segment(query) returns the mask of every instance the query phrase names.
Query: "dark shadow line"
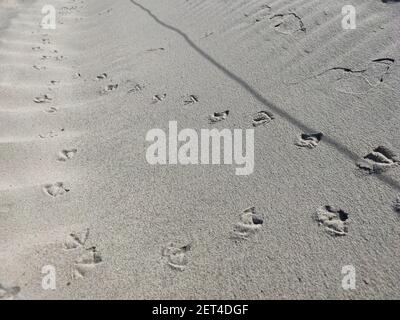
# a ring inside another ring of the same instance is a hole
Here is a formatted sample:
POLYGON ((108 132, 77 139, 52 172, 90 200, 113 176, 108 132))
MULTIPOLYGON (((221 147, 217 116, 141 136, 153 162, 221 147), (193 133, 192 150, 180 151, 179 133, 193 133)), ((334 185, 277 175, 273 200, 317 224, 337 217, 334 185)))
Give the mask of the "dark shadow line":
MULTIPOLYGON (((305 133, 310 132, 314 132, 314 130, 275 105, 266 99, 258 92, 254 89, 245 81, 224 67, 213 58, 201 49, 184 33, 180 30, 158 19, 150 10, 133 0, 130 0, 130 2, 144 11, 154 20, 159 24, 170 30, 171 30, 180 35, 193 49, 210 62, 218 69, 245 89, 258 101, 272 110, 277 114, 292 124, 300 129, 305 133)), ((350 158, 353 162, 357 161, 360 157, 345 146, 337 142, 333 139, 324 135, 323 141, 331 145, 341 153, 350 158)), ((400 184, 390 177, 381 174, 373 176, 400 192, 400 184)))

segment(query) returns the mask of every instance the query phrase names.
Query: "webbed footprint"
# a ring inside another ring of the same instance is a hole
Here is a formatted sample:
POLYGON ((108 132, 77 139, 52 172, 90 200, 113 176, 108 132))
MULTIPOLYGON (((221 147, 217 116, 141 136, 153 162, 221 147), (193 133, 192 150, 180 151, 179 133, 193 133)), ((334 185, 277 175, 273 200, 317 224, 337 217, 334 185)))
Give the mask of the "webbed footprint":
POLYGON ((289 13, 280 14, 276 14, 271 17, 270 18, 271 21, 275 30, 284 34, 294 34, 300 31, 301 32, 306 32, 306 29, 304 24, 300 16, 293 12, 289 12, 289 13))
POLYGON ((46 113, 53 114, 57 112, 59 110, 55 107, 49 107, 51 108, 47 108, 45 111, 46 113))
POLYGON ((88 273, 92 271, 95 267, 103 261, 101 254, 97 251, 96 247, 93 247, 85 250, 87 251, 79 257, 75 262, 73 269, 73 278, 76 279, 85 277, 88 273))
POLYGON ((316 216, 316 221, 325 228, 325 231, 334 236, 342 236, 347 235, 348 231, 348 220, 349 214, 341 209, 337 209, 330 206, 324 206, 317 209, 316 216))
POLYGON ((64 149, 58 153, 58 161, 65 161, 69 160, 73 158, 77 152, 77 149, 64 149))
POLYGON ((69 192, 70 190, 69 188, 65 186, 63 182, 58 182, 54 184, 49 184, 45 185, 43 189, 46 194, 52 197, 57 197, 62 196, 69 192))
POLYGON ((32 67, 37 70, 42 71, 42 70, 46 70, 46 67, 45 66, 33 65, 32 67))
POLYGON ((323 134, 321 133, 313 133, 309 134, 301 134, 301 136, 295 143, 296 146, 308 148, 312 149, 316 147, 317 147, 323 136, 323 134))
POLYGON ((400 213, 400 194, 394 202, 393 207, 393 208, 396 212, 400 213))
POLYGON ((162 251, 162 256, 166 258, 167 260, 167 264, 172 268, 176 270, 183 271, 184 271, 188 263, 187 252, 191 249, 191 245, 189 244, 182 247, 176 247, 173 243, 169 243, 162 251))
POLYGON ((229 114, 229 110, 225 110, 227 111, 220 112, 216 112, 213 114, 209 115, 209 119, 210 123, 214 123, 222 121, 226 119, 227 118, 229 114))
POLYGON ((398 155, 390 149, 384 146, 378 146, 378 147, 364 157, 364 158, 357 161, 356 164, 359 168, 368 172, 371 174, 378 174, 388 170, 396 165, 400 162, 400 159, 398 155))
POLYGON ((102 80, 107 78, 108 77, 107 73, 103 73, 99 75, 96 77, 96 80, 102 80))
POLYGON ((106 86, 101 92, 102 94, 106 94, 113 91, 117 90, 119 86, 118 84, 110 84, 106 86))
POLYGON ((194 95, 189 95, 184 101, 184 105, 191 105, 199 102, 199 100, 198 96, 194 95))
POLYGON ((167 96, 167 94, 163 93, 165 94, 159 95, 158 94, 153 96, 152 101, 153 99, 153 103, 155 103, 162 102, 167 96))
POLYGON ((4 287, 1 283, 0 285, 0 300, 11 300, 15 299, 21 290, 20 287, 17 286, 13 287, 4 287))
POLYGON ((244 210, 240 217, 240 221, 234 225, 232 234, 232 238, 237 239, 248 239, 251 235, 255 234, 259 230, 260 230, 264 222, 262 218, 256 213, 255 207, 251 207, 245 210, 244 210))
POLYGON ((75 249, 80 247, 84 247, 85 244, 89 237, 89 228, 86 228, 88 229, 78 232, 74 232, 69 235, 66 240, 64 244, 65 248, 69 250, 75 249))

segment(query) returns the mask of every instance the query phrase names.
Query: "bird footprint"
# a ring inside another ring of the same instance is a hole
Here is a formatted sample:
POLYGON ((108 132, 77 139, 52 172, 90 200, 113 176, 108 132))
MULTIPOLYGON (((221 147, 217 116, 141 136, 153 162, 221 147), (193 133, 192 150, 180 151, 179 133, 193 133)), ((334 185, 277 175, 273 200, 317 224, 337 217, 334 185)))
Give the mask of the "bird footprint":
POLYGON ((44 192, 48 195, 52 197, 58 197, 64 195, 70 191, 70 189, 69 188, 65 186, 63 182, 58 182, 54 184, 49 184, 44 186, 44 192))
POLYGON ((267 111, 261 111, 254 115, 253 122, 252 122, 254 127, 260 126, 261 125, 266 124, 274 120, 274 115, 271 113, 267 111))
POLYGON ((167 95, 168 94, 163 93, 165 94, 159 95, 158 94, 153 96, 152 101, 153 99, 153 103, 161 102, 161 101, 165 100, 165 99, 167 95))
POLYGON ((58 155, 58 161, 65 161, 69 160, 73 158, 77 152, 77 149, 65 149, 61 151, 60 151, 58 155))
POLYGON ((95 267, 103 261, 101 254, 97 251, 96 247, 93 247, 85 250, 87 251, 79 257, 78 258, 75 262, 73 272, 73 278, 75 279, 82 278, 86 276, 88 272, 92 271, 95 267))
POLYGON ((33 102, 34 101, 36 103, 43 103, 50 102, 53 98, 50 94, 47 94, 34 98, 33 102))
POLYGON ((162 256, 166 258, 167 260, 167 264, 172 268, 180 271, 184 271, 188 263, 187 252, 191 249, 191 245, 189 244, 182 247, 177 247, 172 244, 174 243, 169 243, 162 251, 162 256))
POLYGON ((399 213, 400 213, 400 194, 395 201, 393 205, 394 210, 399 213))
POLYGON ((245 210, 244 210, 240 217, 239 222, 235 224, 233 230, 232 234, 232 238, 241 239, 246 239, 250 236, 257 232, 262 226, 264 222, 262 218, 256 213, 255 207, 251 207, 245 210))
POLYGON ((74 232, 70 234, 64 244, 66 249, 69 250, 75 249, 80 247, 84 247, 85 244, 89 237, 89 228, 86 229, 86 230, 78 232, 74 232))
POLYGON ((199 98, 198 97, 194 95, 190 95, 184 102, 184 105, 191 105, 199 102, 199 98))
POLYGON ((226 119, 227 118, 229 114, 229 110, 225 110, 227 111, 220 112, 216 112, 213 114, 209 115, 209 119, 210 123, 214 123, 222 121, 226 119))
POLYGON ((312 133, 310 134, 301 134, 301 136, 295 143, 296 146, 303 147, 311 149, 315 148, 319 143, 321 140, 323 136, 323 134, 321 133, 312 133))
POLYGON ((349 215, 341 209, 337 209, 330 206, 325 206, 317 209, 316 215, 316 219, 320 225, 324 226, 326 231, 330 234, 334 236, 342 236, 347 235, 348 231, 348 219, 349 215))

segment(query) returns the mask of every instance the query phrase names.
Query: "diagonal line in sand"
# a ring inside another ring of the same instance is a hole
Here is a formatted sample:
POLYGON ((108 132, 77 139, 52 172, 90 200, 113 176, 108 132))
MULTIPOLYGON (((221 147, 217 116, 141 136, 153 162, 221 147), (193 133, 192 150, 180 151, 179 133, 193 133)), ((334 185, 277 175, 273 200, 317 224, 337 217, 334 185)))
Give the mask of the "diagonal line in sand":
MULTIPOLYGON (((246 81, 227 69, 208 54, 197 46, 186 34, 177 28, 162 21, 156 16, 151 11, 134 0, 129 0, 132 4, 144 11, 155 21, 162 26, 178 34, 198 53, 212 64, 218 69, 238 84, 254 97, 254 98, 284 119, 304 132, 315 132, 315 130, 309 127, 285 111, 281 109, 265 98, 256 90, 249 85, 246 81)), ((358 160, 360 156, 356 154, 344 145, 336 141, 328 136, 324 136, 324 142, 330 145, 338 151, 354 162, 358 160)), ((373 175, 373 176, 397 191, 400 191, 400 183, 389 177, 383 174, 378 175, 373 175)))

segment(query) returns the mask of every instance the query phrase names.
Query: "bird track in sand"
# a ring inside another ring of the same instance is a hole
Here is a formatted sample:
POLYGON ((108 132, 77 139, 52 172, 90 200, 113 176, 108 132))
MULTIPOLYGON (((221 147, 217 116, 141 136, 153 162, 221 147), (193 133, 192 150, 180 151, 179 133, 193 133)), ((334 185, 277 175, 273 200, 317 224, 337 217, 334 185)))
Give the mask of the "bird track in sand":
POLYGON ((59 152, 58 155, 57 160, 60 161, 64 162, 68 160, 70 160, 74 157, 77 152, 77 149, 73 148, 74 149, 65 149, 59 152))
POLYGON ((52 95, 48 94, 45 94, 34 98, 33 101, 38 104, 43 103, 47 103, 53 100, 53 99, 52 95))
POLYGON ((368 172, 371 174, 378 174, 388 170, 395 166, 399 164, 400 160, 399 156, 395 152, 388 148, 384 146, 378 146, 371 152, 355 163, 359 168, 368 172))
POLYGON ((166 93, 162 94, 157 94, 153 96, 152 101, 154 103, 156 103, 164 101, 166 99, 167 95, 166 93))
POLYGON ((244 14, 245 17, 251 19, 251 23, 254 24, 260 22, 269 16, 271 11, 271 7, 269 5, 265 4, 263 4, 255 9, 250 11, 249 12, 244 14))
POLYGON ((66 129, 62 128, 58 131, 51 131, 47 133, 43 134, 39 134, 39 137, 42 139, 54 138, 58 136, 61 133, 66 131, 64 130, 66 129))
POLYGON ((44 110, 44 111, 49 114, 54 114, 59 110, 55 107, 50 107, 44 110))
POLYGON ((317 209, 315 218, 318 223, 324 227, 326 232, 333 236, 343 236, 348 234, 348 220, 349 214, 344 211, 344 210, 331 207, 332 206, 324 206, 317 209))
POLYGON ((319 143, 323 137, 323 135, 320 131, 319 133, 301 134, 300 138, 295 142, 295 145, 301 147, 312 149, 318 146, 319 143))
POLYGON ((231 233, 231 238, 238 240, 245 240, 260 230, 264 222, 260 215, 256 213, 255 207, 250 207, 242 212, 240 216, 239 222, 235 224, 231 233))
POLYGON ((4 287, 0 282, 0 300, 14 300, 17 296, 21 290, 22 289, 18 286, 12 287, 4 287))
POLYGON ((180 271, 184 271, 188 264, 188 261, 187 252, 191 250, 191 245, 189 244, 186 245, 181 247, 176 247, 173 243, 169 243, 167 246, 162 249, 162 255, 165 259, 166 257, 166 262, 172 269, 180 271))
POLYGON ((398 213, 400 213, 400 194, 396 199, 393 204, 393 209, 398 213))
MULTIPOLYGON (((69 252, 70 251, 74 252, 77 251, 79 252, 76 257, 72 265, 72 273, 71 275, 72 279, 78 279, 83 278, 88 275, 88 273, 94 270, 96 266, 103 262, 103 258, 102 256, 95 246, 86 247, 86 245, 89 240, 90 232, 90 228, 86 228, 79 231, 74 231, 69 234, 64 242, 64 249, 69 252)), ((70 283, 66 284, 69 285, 70 283)))
POLYGON ((253 117, 252 123, 253 127, 257 127, 261 125, 267 124, 276 118, 274 116, 271 112, 265 111, 258 111, 253 117))
POLYGON ((73 279, 76 279, 83 278, 97 266, 103 262, 103 259, 101 255, 97 250, 96 247, 92 247, 84 250, 87 252, 82 253, 75 261, 75 262, 73 266, 73 276, 72 274, 73 279))
POLYGON ((65 186, 63 182, 57 182, 53 184, 48 184, 43 187, 44 192, 49 196, 54 197, 54 198, 57 197, 62 196, 69 192, 70 192, 70 188, 65 186))
POLYGON ((281 13, 273 15, 270 19, 276 31, 287 35, 292 34, 294 34, 300 31, 305 33, 306 32, 306 28, 300 16, 293 12, 288 12, 290 13, 281 13))
POLYGON ((184 101, 184 105, 192 105, 199 102, 199 100, 198 96, 194 95, 189 95, 185 97, 182 98, 186 99, 184 101))

